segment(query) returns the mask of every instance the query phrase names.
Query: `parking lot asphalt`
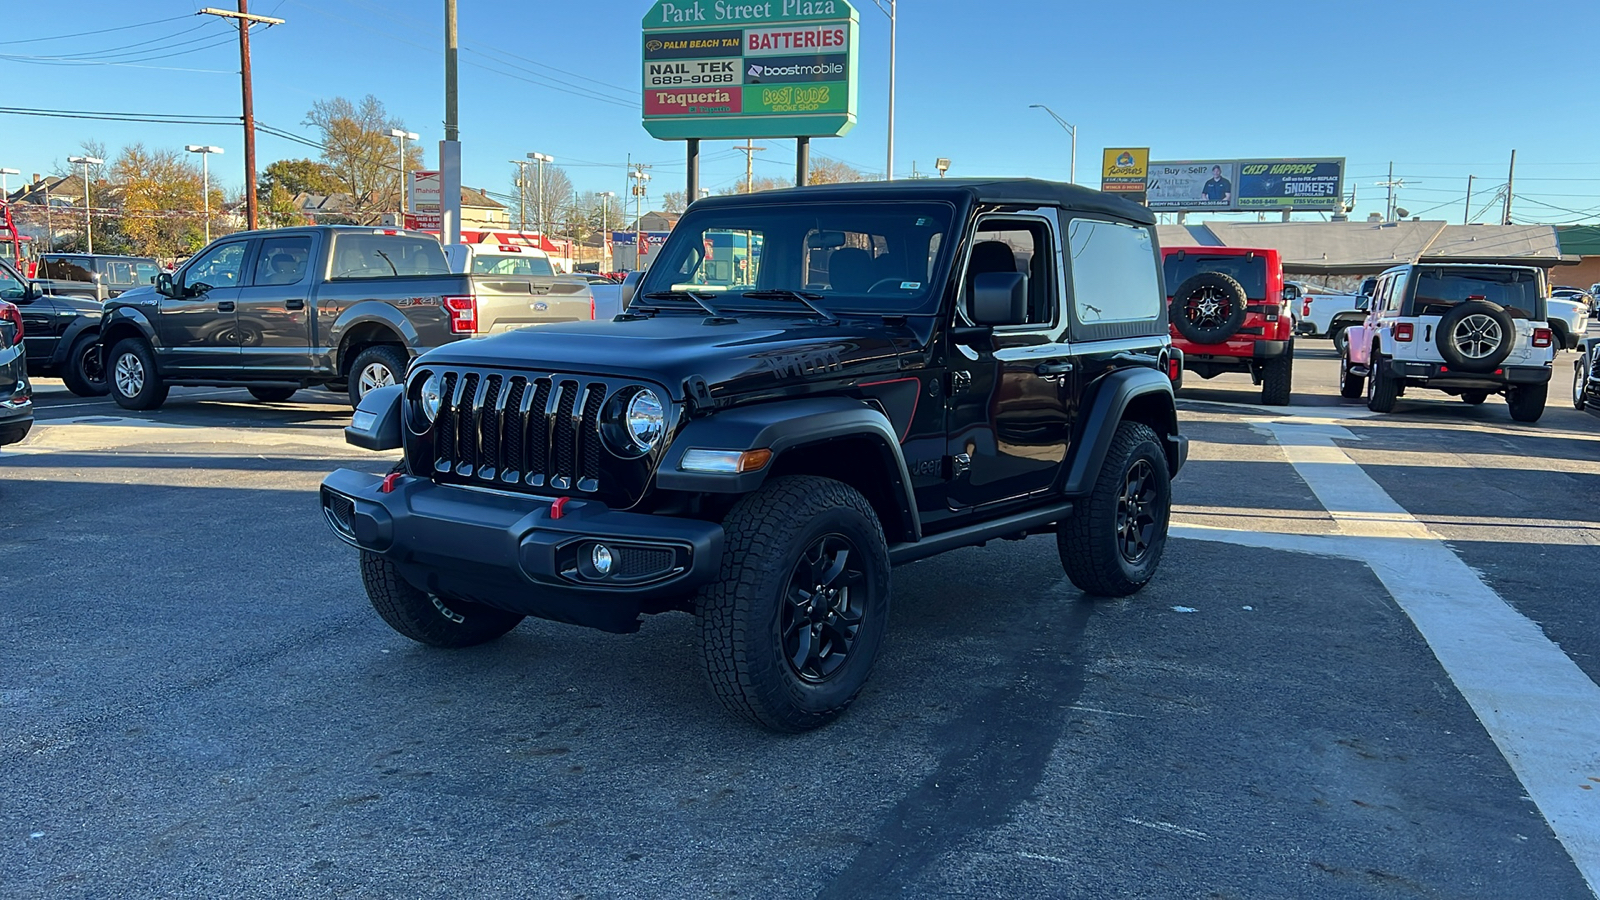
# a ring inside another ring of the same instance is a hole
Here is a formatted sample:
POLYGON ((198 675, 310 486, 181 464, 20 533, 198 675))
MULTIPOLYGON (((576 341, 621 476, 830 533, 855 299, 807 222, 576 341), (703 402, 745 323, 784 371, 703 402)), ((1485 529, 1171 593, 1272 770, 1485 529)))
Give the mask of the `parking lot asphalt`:
POLYGON ((867 691, 837 724, 803 736, 776 737, 727 718, 703 683, 690 616, 649 617, 638 635, 613 636, 531 619, 497 643, 454 653, 419 647, 388 630, 365 602, 352 552, 323 525, 314 486, 333 467, 386 471, 393 458, 342 444, 348 409, 336 394, 306 390, 286 404, 257 404, 243 390, 177 389, 161 412, 136 415, 40 381, 36 432, 0 461, 0 894, 7 896, 1058 897, 1281 897, 1588 898, 1600 873, 1600 666, 1599 567, 1600 423, 1564 404, 1568 354, 1559 358, 1549 413, 1535 426, 1513 424, 1498 398, 1478 407, 1419 391, 1386 417, 1336 397, 1334 361, 1324 342, 1302 341, 1293 407, 1264 408, 1243 376, 1189 383, 1179 403, 1192 460, 1175 483, 1175 535, 1156 581, 1133 599, 1092 602, 1065 581, 1049 537, 962 550, 897 569, 890 636, 867 691))

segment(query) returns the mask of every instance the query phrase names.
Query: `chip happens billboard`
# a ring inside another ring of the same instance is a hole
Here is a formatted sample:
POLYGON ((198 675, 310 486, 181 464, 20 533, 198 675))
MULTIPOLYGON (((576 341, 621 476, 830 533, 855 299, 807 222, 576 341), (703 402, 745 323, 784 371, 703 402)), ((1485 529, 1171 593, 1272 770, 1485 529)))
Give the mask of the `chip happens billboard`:
POLYGON ((1343 158, 1318 159, 1153 161, 1149 164, 1148 205, 1152 210, 1173 211, 1240 211, 1263 210, 1335 211, 1342 201, 1343 158))

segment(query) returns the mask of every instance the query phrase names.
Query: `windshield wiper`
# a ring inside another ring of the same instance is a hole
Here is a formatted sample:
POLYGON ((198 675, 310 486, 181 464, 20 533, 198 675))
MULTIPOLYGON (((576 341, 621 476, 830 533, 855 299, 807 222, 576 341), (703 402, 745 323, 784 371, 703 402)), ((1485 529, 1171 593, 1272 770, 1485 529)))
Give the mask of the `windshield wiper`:
POLYGON ((835 324, 839 322, 838 317, 815 302, 823 299, 822 295, 814 293, 787 289, 750 290, 742 294, 743 298, 762 300, 793 300, 803 304, 809 308, 828 323, 835 324))
POLYGON ((653 291, 642 296, 647 300, 671 300, 687 298, 697 304, 710 315, 719 319, 729 319, 726 315, 709 302, 705 297, 696 292, 684 290, 653 291))

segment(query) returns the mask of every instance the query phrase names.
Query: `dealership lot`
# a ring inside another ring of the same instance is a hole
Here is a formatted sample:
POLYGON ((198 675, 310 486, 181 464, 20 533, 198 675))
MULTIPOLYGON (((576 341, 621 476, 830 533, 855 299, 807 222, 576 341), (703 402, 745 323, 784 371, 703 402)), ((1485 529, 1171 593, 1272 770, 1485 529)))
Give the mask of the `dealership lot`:
POLYGON ((1587 897, 1600 874, 1600 756, 1570 765, 1600 723, 1599 566, 1600 428, 1563 402, 1572 355, 1559 356, 1550 409, 1538 426, 1513 425, 1498 398, 1478 407, 1420 392, 1383 418, 1336 396, 1335 360, 1325 342, 1304 342, 1294 407, 1264 409, 1242 375, 1189 383, 1180 402, 1193 456, 1176 483, 1176 539, 1154 584, 1130 600, 1088 602, 1065 581, 1047 537, 956 552, 897 570, 892 632, 867 692, 835 726, 779 738, 724 717, 708 699, 688 616, 657 616, 628 638, 529 620, 500 642, 460 652, 429 651, 393 634, 366 605, 350 551, 323 526, 314 487, 335 466, 385 471, 393 459, 343 445, 348 406, 334 393, 304 390, 287 404, 257 404, 243 390, 177 389, 159 414, 131 414, 41 381, 35 435, 0 454, 0 546, 6 547, 0 762, 8 773, 0 845, 5 892, 20 895, 904 896, 1495 897, 1587 897), (1438 619, 1440 608, 1501 616, 1509 631, 1438 619))

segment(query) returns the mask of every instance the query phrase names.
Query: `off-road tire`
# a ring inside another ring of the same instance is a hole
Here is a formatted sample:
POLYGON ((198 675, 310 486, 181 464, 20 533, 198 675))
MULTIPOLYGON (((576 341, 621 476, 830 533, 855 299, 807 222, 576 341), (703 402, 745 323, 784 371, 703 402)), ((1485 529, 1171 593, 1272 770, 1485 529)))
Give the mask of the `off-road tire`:
POLYGON ((1509 312, 1498 304, 1480 300, 1468 300, 1454 306, 1442 315, 1435 329, 1435 345, 1441 356, 1454 370, 1473 373, 1487 373, 1499 366, 1509 354, 1516 340, 1515 322, 1509 312), (1499 330, 1499 341, 1486 355, 1474 358, 1463 355, 1452 340, 1458 323, 1471 316, 1484 316, 1493 321, 1499 330))
POLYGON ((1207 345, 1221 343, 1238 332, 1246 319, 1248 302, 1247 293, 1239 282, 1226 274, 1218 272, 1200 272, 1187 279, 1173 292, 1169 310, 1169 320, 1183 337, 1196 344, 1207 345), (1207 289, 1213 291, 1227 306, 1227 317, 1211 327, 1201 327, 1189 317, 1188 305, 1194 294, 1207 289))
POLYGON ((463 648, 488 642, 505 635, 522 621, 523 616, 486 606, 436 596, 418 589, 405 580, 393 562, 380 555, 363 550, 360 554, 360 568, 363 585, 374 610, 396 632, 419 643, 442 648, 463 648))
POLYGON ((105 370, 101 362, 103 350, 98 341, 98 333, 82 334, 76 339, 68 353, 62 368, 61 375, 64 384, 74 395, 82 397, 104 397, 110 390, 105 377, 105 370))
POLYGON ((126 409, 137 411, 153 410, 158 408, 165 402, 170 389, 157 372, 153 350, 144 339, 135 337, 122 339, 113 347, 105 365, 110 394, 118 405, 126 409), (137 360, 142 377, 138 389, 126 395, 117 377, 117 367, 123 358, 130 355, 137 360))
POLYGON ((398 384, 403 382, 409 360, 404 350, 393 345, 384 344, 369 347, 360 352, 355 358, 349 370, 347 393, 352 408, 358 407, 362 398, 361 375, 369 365, 380 364, 388 368, 393 377, 393 383, 398 384))
POLYGON ((1547 402, 1548 392, 1548 383, 1511 386, 1507 388, 1506 397, 1511 417, 1515 421, 1525 423, 1535 423, 1541 418, 1547 402))
POLYGON ((1348 354, 1344 353, 1340 357, 1339 384, 1340 395, 1347 399, 1360 399, 1364 394, 1365 376, 1350 374, 1350 364, 1348 354))
POLYGON ((1387 372, 1384 358, 1375 347, 1369 359, 1366 390, 1367 406, 1370 411, 1381 413, 1388 413, 1393 411, 1399 392, 1399 381, 1387 372))
POLYGON ((1475 406, 1484 403, 1489 395, 1489 391, 1485 390, 1463 390, 1460 395, 1460 399, 1466 404, 1475 406))
POLYGON ((1572 403, 1575 410, 1581 411, 1585 410, 1587 404, 1585 393, 1588 375, 1589 357, 1588 353, 1583 353, 1574 364, 1574 377, 1572 393, 1572 403))
POLYGON ((1292 378, 1294 351, 1294 345, 1292 340, 1283 355, 1266 361, 1263 365, 1262 389, 1261 400, 1264 405, 1275 406, 1285 406, 1290 404, 1292 392, 1292 378))
POLYGON ((1166 541, 1171 508, 1171 484, 1167 461, 1159 436, 1148 425, 1125 420, 1119 424, 1091 493, 1076 503, 1070 516, 1057 525, 1058 552, 1064 571, 1075 586, 1090 596, 1118 597, 1133 594, 1145 586, 1157 571, 1166 541), (1155 496, 1154 531, 1147 548, 1138 560, 1127 559, 1119 545, 1119 508, 1129 475, 1140 462, 1148 463, 1153 471, 1155 496))
POLYGON ((297 388, 277 387, 249 387, 249 392, 258 400, 265 402, 284 402, 290 399, 297 392, 297 388))
POLYGON ((868 678, 889 619, 890 565, 882 528, 872 507, 856 489, 835 480, 812 476, 791 476, 774 479, 736 503, 723 520, 725 538, 719 578, 701 590, 696 601, 703 657, 710 684, 718 699, 734 714, 777 732, 799 732, 820 727, 838 716, 855 699, 868 678), (866 597, 862 602, 860 630, 838 670, 821 682, 805 680, 785 655, 780 623, 791 581, 809 545, 826 535, 842 535, 859 551, 866 597))

